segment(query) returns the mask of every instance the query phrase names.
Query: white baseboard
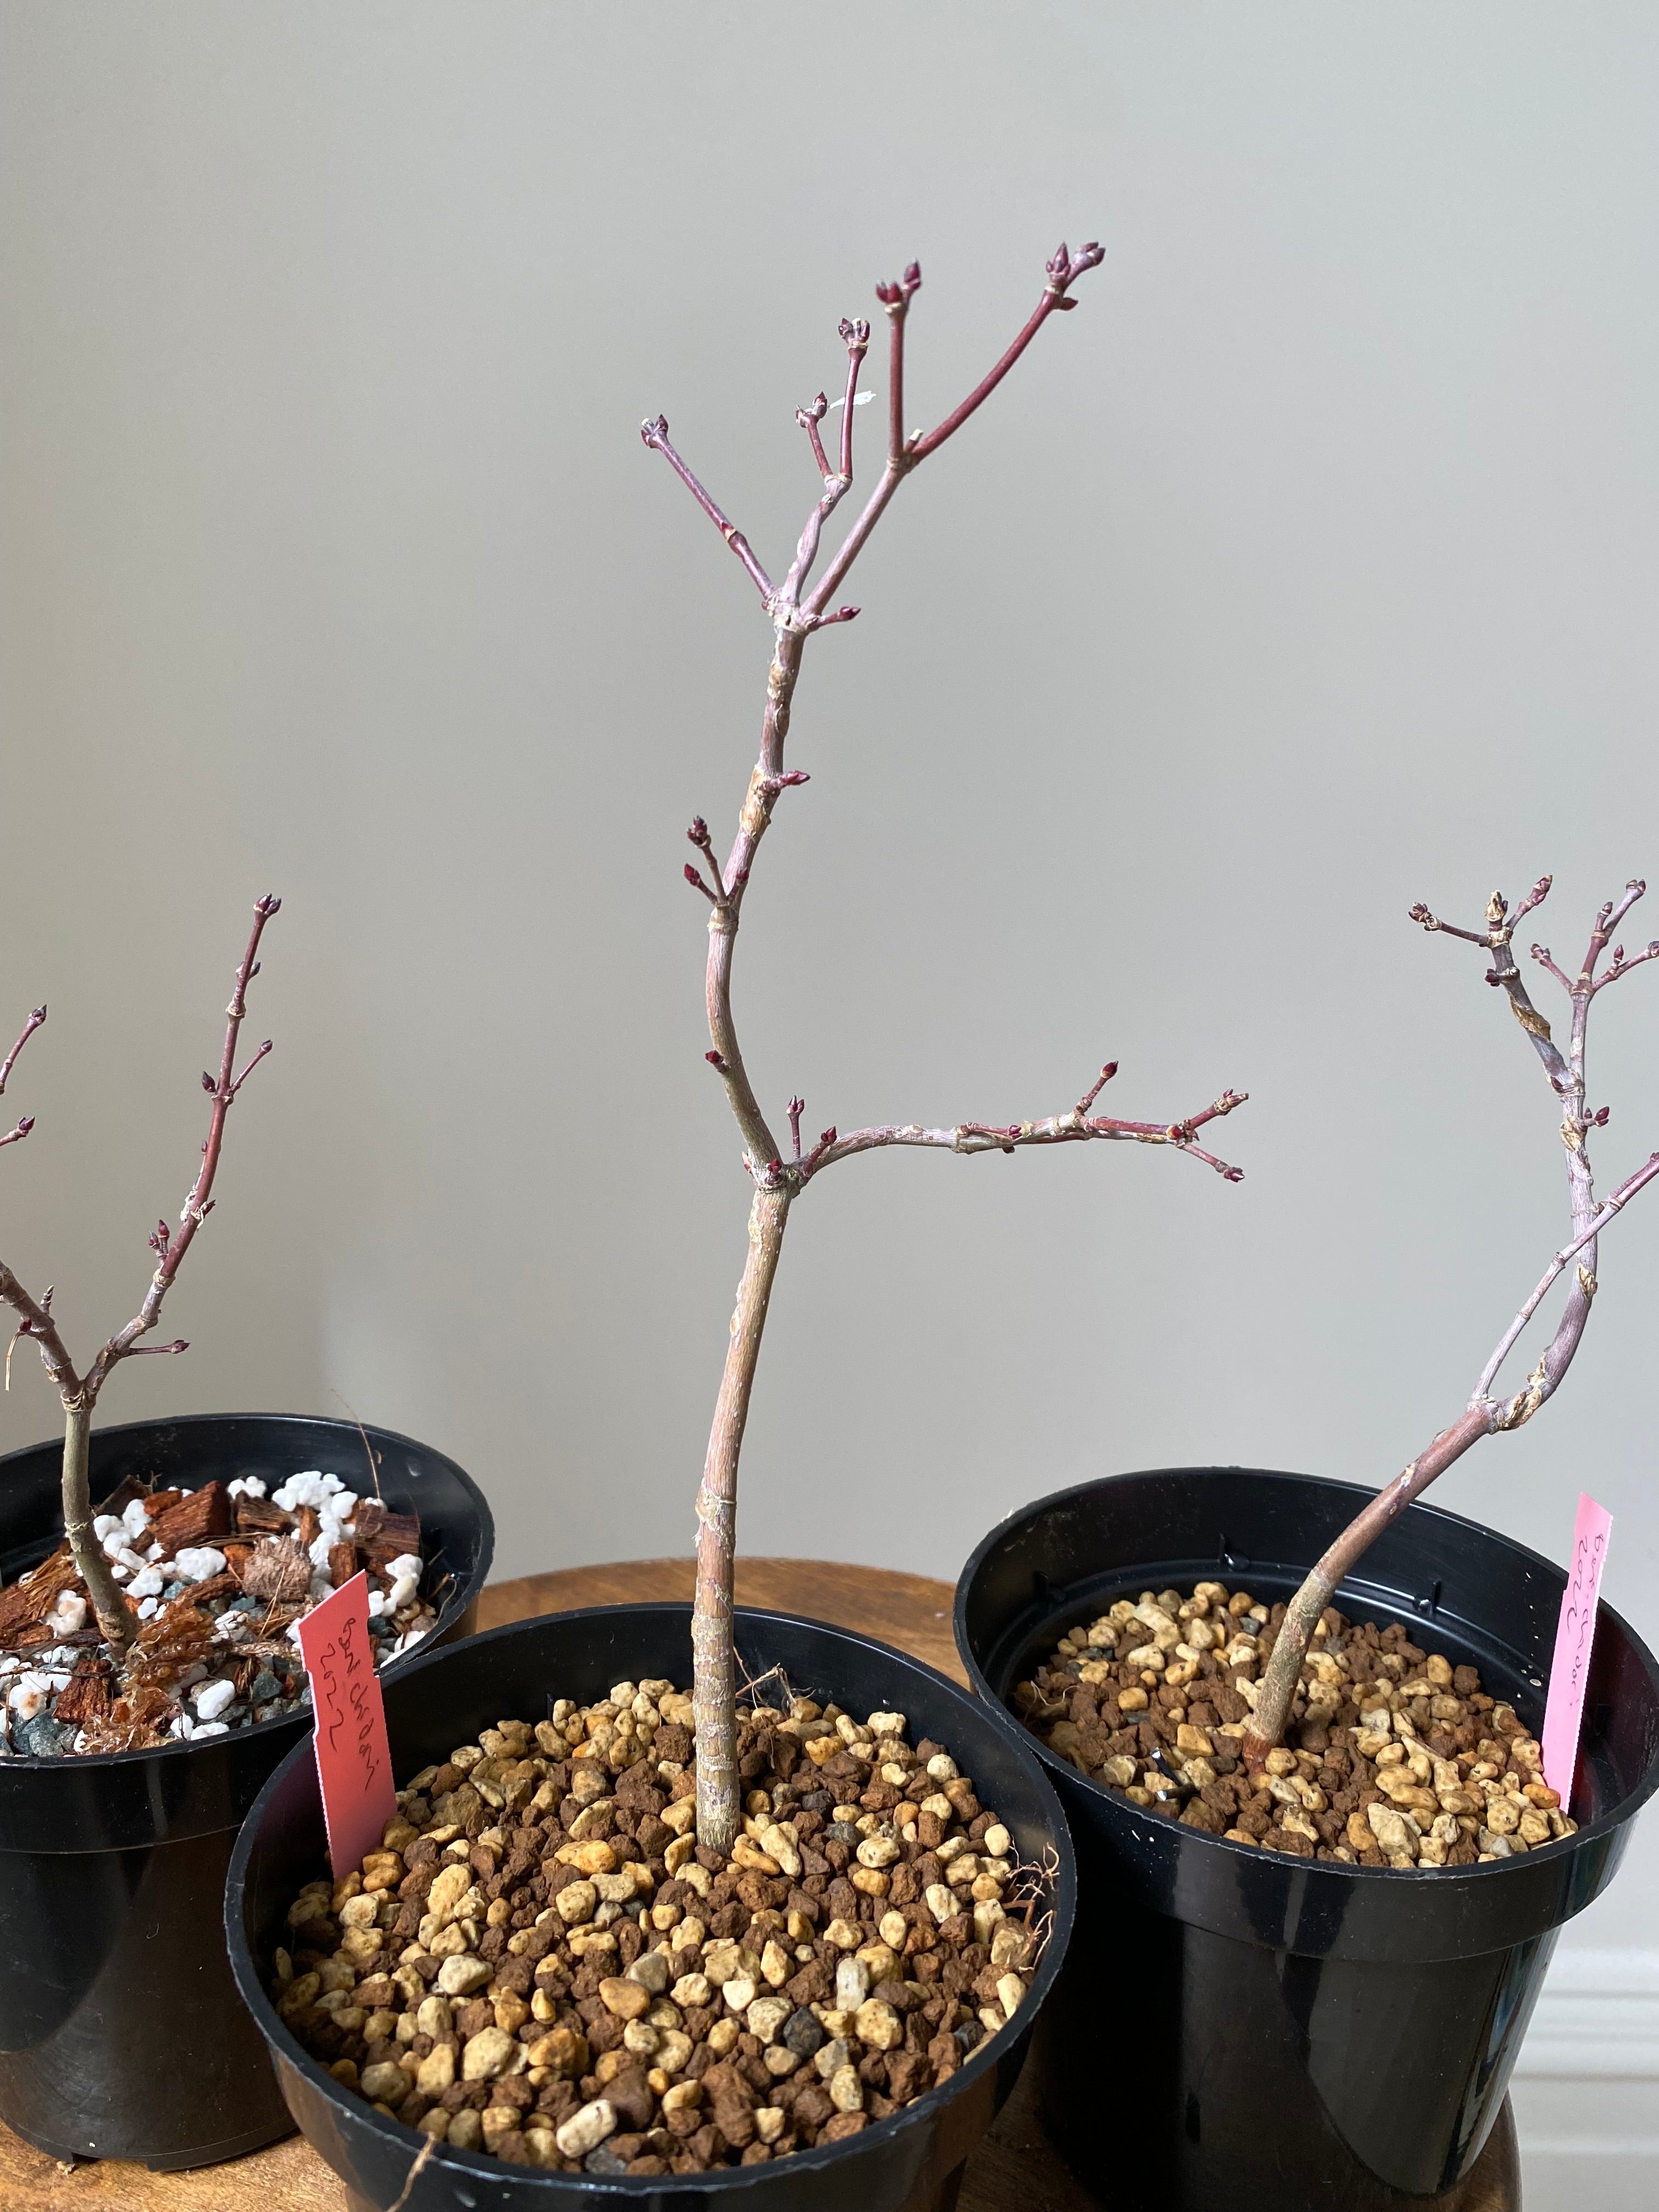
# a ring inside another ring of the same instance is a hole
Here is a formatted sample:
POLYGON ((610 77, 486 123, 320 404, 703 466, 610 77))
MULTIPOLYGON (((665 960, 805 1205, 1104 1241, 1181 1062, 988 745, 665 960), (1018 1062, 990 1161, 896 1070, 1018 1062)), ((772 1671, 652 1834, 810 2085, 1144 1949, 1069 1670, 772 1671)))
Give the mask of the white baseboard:
POLYGON ((1597 2212, 1651 2212, 1659 2201, 1659 1951, 1577 1949, 1560 1952, 1552 1965, 1514 2075, 1511 2093, 1519 2131, 1526 2212, 1583 2212, 1588 2183, 1597 2212))

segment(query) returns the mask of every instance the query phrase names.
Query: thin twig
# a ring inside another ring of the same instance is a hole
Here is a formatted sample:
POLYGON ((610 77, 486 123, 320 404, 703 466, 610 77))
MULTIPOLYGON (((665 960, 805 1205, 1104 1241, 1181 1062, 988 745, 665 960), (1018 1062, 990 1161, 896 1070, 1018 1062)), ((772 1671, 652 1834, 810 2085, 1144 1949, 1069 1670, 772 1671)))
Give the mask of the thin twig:
POLYGON ((654 421, 647 420, 641 425, 641 439, 647 447, 661 452, 754 580, 764 600, 771 598, 773 586, 741 532, 732 524, 678 453, 670 441, 666 419, 659 415, 654 421))
POLYGON ((357 1428, 363 1444, 376 1499, 384 1504, 379 1473, 380 1456, 372 1448, 363 1423, 354 1409, 337 1389, 331 1388, 331 1392, 345 1408, 357 1428))
POLYGON ((138 1313, 102 1347, 86 1377, 94 1400, 116 1364, 129 1355, 138 1338, 155 1326, 164 1298, 213 1203, 211 1194, 222 1148, 228 1114, 246 1075, 271 1050, 270 1040, 260 1045, 240 1078, 234 1075, 235 1057, 248 987, 258 970, 257 951, 265 926, 280 909, 281 899, 268 895, 255 902, 253 925, 226 1011, 227 1028, 218 1076, 204 1073, 202 1081, 212 1101, 209 1133, 198 1175, 180 1211, 179 1229, 167 1243, 138 1313))
POLYGON ((870 325, 866 319, 842 320, 838 330, 848 349, 848 367, 840 434, 840 475, 850 483, 853 476, 853 441, 854 411, 858 401, 857 387, 861 364, 870 339, 870 325))
POLYGON ((1656 1152, 1601 1205, 1587 1227, 1558 1253, 1492 1354, 1472 1395, 1472 1405, 1486 1398, 1502 1365, 1543 1298, 1571 1261, 1604 1229, 1631 1199, 1659 1173, 1659 1152, 1656 1152))
POLYGON ((30 1037, 46 1020, 47 1006, 44 1004, 33 1010, 24 1027, 0 1068, 0 1096, 3 1095, 7 1082, 20 1054, 30 1037))
POLYGON ((1095 1139, 1169 1146, 1198 1158, 1232 1182, 1243 1180, 1243 1170, 1215 1158, 1192 1141, 1195 1132, 1211 1121, 1225 1115, 1247 1101, 1248 1094, 1229 1091, 1200 1112, 1175 1124, 1088 1116, 1083 1109, 1108 1079, 1103 1074, 1086 1099, 1066 1114, 1010 1125, 963 1123, 951 1127, 929 1127, 918 1125, 874 1127, 834 1138, 813 1153, 813 1171, 861 1152, 890 1146, 913 1146, 968 1154, 995 1151, 1011 1152, 1021 1147, 1095 1139))
MULTIPOLYGON (((1489 900, 1485 933, 1446 925, 1419 903, 1409 916, 1425 928, 1479 945, 1492 956, 1486 981, 1503 990, 1546 1072, 1561 1115, 1559 1133, 1565 1153, 1573 1232, 1498 1342, 1466 1410, 1370 1502, 1327 1549, 1290 1602, 1257 1692, 1242 1748, 1248 1766, 1255 1772, 1281 1738, 1315 1626, 1341 1583, 1378 1535, 1449 1467, 1483 1437, 1522 1426, 1559 1389, 1577 1353, 1597 1292, 1597 1237, 1633 1195, 1659 1176, 1657 1152, 1597 1206, 1587 1146, 1590 1130, 1606 1125, 1607 1110, 1586 1111, 1585 1047, 1589 1007, 1598 987, 1595 968, 1618 922, 1642 895, 1645 885, 1635 879, 1599 910, 1580 973, 1570 981, 1541 946, 1532 947, 1533 957, 1567 988, 1571 1013, 1569 1043, 1565 1054, 1528 996, 1512 954, 1513 926, 1547 896, 1552 879, 1541 877, 1512 915, 1501 891, 1489 900), (1553 1283, 1578 1254, 1583 1253, 1556 1329, 1522 1389, 1500 1401, 1488 1395, 1502 1365, 1553 1283)), ((1605 981, 1625 969, 1618 956, 1605 981)))
POLYGON ((1645 963, 1659 957, 1659 939, 1652 941, 1641 951, 1628 959, 1625 957, 1622 947, 1616 946, 1609 966, 1595 981, 1592 988, 1598 992, 1645 963))

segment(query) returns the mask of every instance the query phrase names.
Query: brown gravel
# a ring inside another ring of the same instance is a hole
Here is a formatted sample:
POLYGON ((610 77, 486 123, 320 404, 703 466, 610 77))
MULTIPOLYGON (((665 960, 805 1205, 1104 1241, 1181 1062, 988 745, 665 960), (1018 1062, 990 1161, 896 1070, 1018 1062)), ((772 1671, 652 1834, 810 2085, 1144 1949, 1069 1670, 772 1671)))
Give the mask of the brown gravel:
POLYGON ((1063 1637, 1046 1665, 1015 1691, 1014 1706, 1032 1731, 1091 1778, 1147 1810, 1241 1843, 1300 1856, 1402 1869, 1463 1866, 1542 1847, 1577 1830, 1542 1779, 1540 1749, 1510 1705, 1482 1693, 1478 1671, 1417 1647, 1400 1624, 1355 1626, 1328 1607, 1317 1626, 1282 1747, 1269 1754, 1261 1787, 1246 1775, 1237 1746, 1286 1608, 1206 1581, 1190 1593, 1145 1591, 1063 1637))
POLYGON ((746 1820, 729 1862, 695 1844, 691 1702, 665 1680, 643 1680, 585 1709, 562 1699, 539 1725, 506 1720, 411 1780, 380 1850, 343 1881, 310 1883, 289 1913, 293 1952, 277 1951, 270 1993, 291 2029, 343 2083, 422 2133, 544 2169, 654 2174, 761 2162, 856 2134, 947 2080, 979 2042, 1006 2027, 1030 1984, 1042 1936, 1041 1883, 1015 1863, 1011 1837, 937 1743, 907 1744, 904 1716, 874 1713, 864 1723, 805 1698, 744 1715, 738 1743, 746 1820))

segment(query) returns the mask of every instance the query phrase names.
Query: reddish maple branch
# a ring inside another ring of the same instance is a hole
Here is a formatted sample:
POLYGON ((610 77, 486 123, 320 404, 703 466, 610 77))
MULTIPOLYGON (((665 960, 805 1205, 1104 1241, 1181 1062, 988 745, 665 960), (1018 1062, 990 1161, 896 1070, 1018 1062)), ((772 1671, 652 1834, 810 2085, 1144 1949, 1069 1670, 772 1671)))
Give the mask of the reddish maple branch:
POLYGON ((661 416, 641 425, 641 438, 647 446, 662 453, 750 574, 766 601, 774 594, 771 582, 756 558, 745 537, 727 518, 679 454, 670 440, 667 419, 661 416))
POLYGON ((1290 1603, 1255 1700, 1243 1747, 1248 1765, 1257 1770, 1283 1735, 1318 1619, 1366 1549, 1428 1486, 1482 1437, 1518 1429, 1557 1391, 1577 1352, 1596 1294, 1597 1237, 1637 1193, 1659 1177, 1659 1153, 1654 1154, 1598 1206, 1586 1143, 1590 1129, 1606 1125, 1607 1109, 1588 1114, 1585 1101, 1585 1036, 1589 1004, 1602 985, 1638 963, 1618 953, 1599 978, 1595 971, 1610 935, 1646 886, 1635 880, 1599 911, 1579 974, 1570 980, 1540 945, 1532 956, 1566 990, 1570 1008, 1568 1042, 1565 1052, 1527 991, 1511 951, 1514 926, 1547 896, 1552 879, 1545 876, 1511 915, 1501 893, 1492 894, 1484 933, 1444 924, 1421 904, 1410 915, 1425 929, 1478 945, 1492 955, 1486 981, 1504 992, 1543 1066, 1561 1112, 1559 1134, 1565 1155, 1573 1232, 1504 1332, 1484 1368, 1466 1411, 1367 1504, 1321 1558, 1290 1603), (1557 1328, 1522 1389, 1502 1400, 1490 1395, 1497 1375, 1548 1290, 1575 1259, 1577 1269, 1557 1328))
POLYGON ((21 1033, 0 1068, 0 1096, 3 1096, 6 1086, 19 1056, 30 1038, 46 1019, 47 1007, 44 1004, 33 1010, 21 1033))
MULTIPOLYGON (((62 1487, 65 1531, 76 1566, 89 1594, 100 1632, 118 1660, 132 1643, 135 1621, 93 1528, 88 1468, 91 1415, 103 1386, 121 1360, 142 1354, 177 1355, 189 1349, 186 1340, 146 1346, 137 1340, 155 1328, 163 1301, 198 1231, 214 1204, 211 1193, 222 1152, 227 1115, 247 1075, 273 1048, 267 1039, 236 1075, 235 1057, 249 983, 258 971, 258 948, 265 925, 280 908, 280 900, 268 896, 254 904, 254 923, 226 1012, 228 1025, 218 1077, 204 1073, 201 1081, 214 1102, 200 1169, 185 1200, 176 1234, 161 1222, 149 1241, 160 1257, 144 1298, 134 1318, 106 1341, 83 1373, 78 1373, 52 1314, 52 1291, 36 1300, 0 1261, 0 1299, 19 1316, 17 1334, 37 1343, 48 1376, 62 1397, 66 1421, 62 1487)), ((8 1074, 22 1043, 45 1018, 44 1006, 37 1012, 4 1067, 8 1074)))
POLYGON ((1182 1121, 1166 1124, 1088 1116, 1080 1105, 1064 1115, 1005 1126, 964 1123, 951 1128, 911 1125, 876 1127, 833 1137, 816 1152, 814 1170, 860 1152, 889 1146, 917 1146, 966 1154, 992 1151, 1012 1152, 1023 1146, 1102 1139, 1170 1146, 1212 1167, 1230 1182, 1242 1181, 1243 1171, 1217 1158, 1192 1141, 1198 1128, 1243 1104, 1248 1095, 1228 1091, 1204 1110, 1182 1121))
POLYGON ((1045 291, 1014 342, 969 394, 932 433, 907 440, 903 426, 905 322, 921 275, 913 263, 896 283, 877 288, 890 325, 887 458, 877 485, 816 586, 807 590, 826 523, 853 483, 854 412, 871 328, 864 320, 840 324, 848 358, 838 455, 833 466, 819 430, 830 405, 823 392, 797 413, 823 483, 781 584, 775 591, 744 542, 673 448, 661 416, 641 426, 644 443, 666 458, 758 584, 775 630, 758 757, 723 869, 701 817, 688 833, 704 865, 685 867, 687 880, 710 902, 705 991, 710 1046, 706 1056, 720 1077, 745 1147, 745 1164, 753 1181, 747 1259, 737 1296, 722 1380, 697 1499, 697 1583, 692 1633, 697 1753, 697 1835, 702 1846, 726 1852, 735 1838, 740 1810, 735 1753, 735 1685, 731 1634, 738 1468, 764 1323, 791 1205, 825 1164, 893 1144, 931 1146, 963 1152, 1101 1138, 1174 1146, 1237 1180, 1238 1174, 1195 1144, 1195 1131, 1243 1101, 1231 1091, 1192 1119, 1174 1125, 1121 1121, 1088 1115, 1110 1067, 1070 1115, 1000 1129, 971 1123, 938 1132, 915 1127, 862 1130, 842 1139, 832 1127, 802 1157, 799 1098, 788 1103, 791 1157, 787 1163, 759 1105, 739 1046, 731 996, 733 957, 741 911, 757 854, 782 791, 807 780, 783 765, 793 699, 806 639, 816 630, 849 620, 858 610, 830 600, 904 477, 957 431, 999 384, 1051 313, 1071 306, 1067 288, 1103 258, 1098 245, 1073 254, 1063 245, 1047 264, 1045 291))

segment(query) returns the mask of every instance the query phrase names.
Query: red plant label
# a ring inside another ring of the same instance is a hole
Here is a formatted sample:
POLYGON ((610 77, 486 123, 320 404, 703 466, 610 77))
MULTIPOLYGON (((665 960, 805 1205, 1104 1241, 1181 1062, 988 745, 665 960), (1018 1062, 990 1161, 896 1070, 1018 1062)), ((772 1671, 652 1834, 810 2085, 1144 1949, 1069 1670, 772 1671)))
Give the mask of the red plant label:
POLYGON ((1563 1597, 1548 1688, 1541 1746, 1544 1781, 1559 1796, 1564 1811, 1571 1809, 1601 1581, 1611 1527, 1611 1516, 1588 1495, 1580 1495, 1568 1584, 1563 1597))
POLYGON ((361 1571, 299 1621, 300 1649, 311 1684, 314 1719, 313 1741, 333 1876, 338 1881, 359 1868, 368 1853, 380 1846, 384 1829, 396 1814, 395 1793, 382 1699, 368 1629, 367 1576, 361 1571))

